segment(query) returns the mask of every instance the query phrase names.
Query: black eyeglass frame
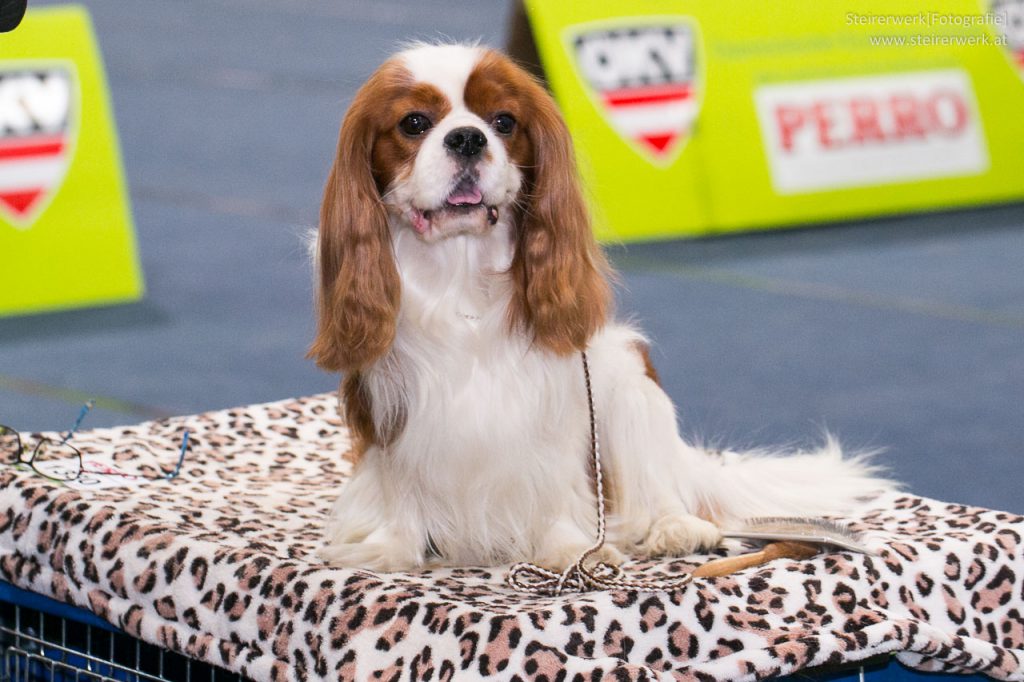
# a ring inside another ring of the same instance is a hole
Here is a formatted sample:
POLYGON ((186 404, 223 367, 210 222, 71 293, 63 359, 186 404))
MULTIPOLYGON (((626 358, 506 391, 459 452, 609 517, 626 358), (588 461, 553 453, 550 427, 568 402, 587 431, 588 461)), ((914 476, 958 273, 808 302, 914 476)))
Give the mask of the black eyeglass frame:
POLYGON ((6 425, 0 424, 0 435, 13 434, 17 441, 16 451, 14 455, 15 459, 8 463, 12 465, 27 465, 37 474, 51 480, 62 482, 70 482, 78 479, 82 474, 84 468, 81 451, 64 440, 60 441, 45 437, 38 440, 32 451, 32 456, 24 460, 23 455, 27 450, 22 439, 20 432, 6 425), (78 472, 74 477, 63 478, 57 477, 40 469, 35 464, 41 448, 51 443, 67 449, 70 453, 74 453, 78 460, 78 472))
POLYGON ((32 455, 27 460, 22 458, 26 450, 20 431, 0 423, 0 436, 8 433, 13 434, 17 440, 15 460, 7 463, 14 465, 27 465, 37 474, 50 480, 67 483, 77 480, 84 474, 94 473, 104 475, 115 475, 142 478, 150 480, 172 480, 179 475, 188 449, 189 441, 189 430, 184 431, 178 459, 174 467, 170 472, 164 471, 159 466, 160 476, 151 476, 143 473, 115 472, 110 471, 98 472, 86 471, 81 451, 68 442, 93 406, 95 401, 90 400, 85 403, 72 427, 60 441, 46 437, 40 438, 32 450, 32 455), (57 477, 40 469, 35 463, 42 447, 49 444, 53 444, 74 453, 78 460, 78 471, 74 476, 63 478, 57 477))

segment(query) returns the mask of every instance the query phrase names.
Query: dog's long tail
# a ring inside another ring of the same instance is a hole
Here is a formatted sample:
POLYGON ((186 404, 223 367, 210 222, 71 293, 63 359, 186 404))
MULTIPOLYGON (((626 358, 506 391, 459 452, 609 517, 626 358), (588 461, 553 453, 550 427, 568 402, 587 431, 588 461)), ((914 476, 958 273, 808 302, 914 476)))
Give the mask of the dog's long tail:
POLYGON ((845 455, 836 439, 828 435, 823 446, 817 450, 777 453, 766 451, 706 453, 707 458, 719 459, 718 466, 712 465, 713 483, 700 493, 702 506, 722 527, 731 527, 746 518, 762 516, 802 516, 842 515, 854 510, 865 501, 882 493, 898 489, 899 485, 886 477, 882 468, 872 463, 870 453, 845 455))
POLYGON ((597 406, 603 466, 607 469, 611 504, 621 535, 631 541, 647 537, 652 523, 667 515, 685 513, 700 516, 728 529, 749 517, 846 515, 857 510, 863 500, 898 488, 866 454, 844 455, 836 439, 826 435, 824 445, 811 451, 780 451, 718 452, 686 442, 678 430, 675 409, 667 394, 650 375, 641 354, 621 352, 645 341, 629 328, 612 327, 591 348, 597 390, 597 406))

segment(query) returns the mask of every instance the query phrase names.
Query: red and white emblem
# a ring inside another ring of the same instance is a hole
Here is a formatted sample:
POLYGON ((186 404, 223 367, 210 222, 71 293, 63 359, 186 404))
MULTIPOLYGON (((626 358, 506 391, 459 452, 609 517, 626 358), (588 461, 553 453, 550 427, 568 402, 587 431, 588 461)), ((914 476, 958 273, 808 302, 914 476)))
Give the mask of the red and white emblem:
POLYGON ((49 198, 61 184, 70 158, 73 101, 71 74, 66 68, 49 66, 36 68, 19 63, 9 66, 0 61, 0 219, 20 228, 28 228, 44 208, 49 198))
POLYGON ((1011 58, 1015 63, 1021 76, 1024 77, 1024 0, 992 0, 990 10, 992 15, 998 18, 996 26, 1002 33, 1006 40, 1006 47, 1010 53, 1011 58))
POLYGON ((695 27, 686 17, 662 17, 655 19, 621 19, 614 28, 603 22, 598 28, 591 24, 570 29, 570 39, 578 73, 589 88, 596 104, 613 128, 647 158, 658 165, 666 165, 674 159, 687 140, 699 110, 695 27))

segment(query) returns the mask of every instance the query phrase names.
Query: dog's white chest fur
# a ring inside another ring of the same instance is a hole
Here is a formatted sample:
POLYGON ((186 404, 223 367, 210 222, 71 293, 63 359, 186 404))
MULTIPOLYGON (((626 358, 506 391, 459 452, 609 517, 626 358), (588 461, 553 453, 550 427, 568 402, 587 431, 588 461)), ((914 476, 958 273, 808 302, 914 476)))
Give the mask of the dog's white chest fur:
MULTIPOLYGON (((580 428, 587 423, 582 373, 577 362, 529 349, 523 339, 510 339, 506 331, 503 344, 482 346, 469 341, 443 360, 414 373, 418 383, 410 393, 404 434, 387 448, 382 459, 389 479, 406 488, 394 494, 407 496, 400 504, 421 518, 432 544, 446 557, 457 562, 500 561, 531 554, 547 519, 557 518, 569 497, 568 488, 586 483, 586 449, 590 434, 580 428)), ((397 362, 413 364, 419 360, 406 356, 397 362)))
MULTIPOLYGON (((401 434, 386 446, 371 449, 359 465, 362 470, 341 500, 359 500, 357 479, 372 477, 383 490, 396 536, 422 537, 424 530, 435 550, 454 563, 493 563, 533 555, 552 521, 568 514, 569 499, 591 499, 587 454, 590 446, 589 420, 583 371, 579 355, 559 356, 533 346, 524 334, 509 333, 507 318, 509 289, 505 273, 512 252, 506 229, 500 225, 487 236, 459 236, 440 244, 424 244, 406 231, 393 236, 404 289, 396 344, 385 360, 364 373, 377 421, 401 421, 401 434), (381 411, 397 409, 401 415, 390 415, 381 411)), ((342 512, 350 517, 368 514, 358 501, 342 512)), ((587 518, 575 521, 586 528, 587 518)))

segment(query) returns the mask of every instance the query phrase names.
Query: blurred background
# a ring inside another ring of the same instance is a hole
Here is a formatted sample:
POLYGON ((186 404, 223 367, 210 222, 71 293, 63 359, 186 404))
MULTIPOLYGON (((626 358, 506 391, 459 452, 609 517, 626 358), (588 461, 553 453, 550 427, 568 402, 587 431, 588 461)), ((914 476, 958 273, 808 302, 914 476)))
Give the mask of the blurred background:
MULTIPOLYGON (((503 47, 512 8, 503 0, 374 0, 203 0, 100 0, 86 3, 103 56, 123 159, 136 245, 147 291, 140 301, 114 306, 0 316, 0 421, 23 431, 67 429, 85 400, 96 399, 85 427, 122 424, 335 390, 338 380, 303 358, 313 332, 311 275, 302 236, 315 225, 323 183, 331 163, 339 122, 357 86, 405 40, 475 40, 503 47)), ((829 429, 851 448, 883 449, 879 458, 913 493, 1024 513, 1024 204, 1003 200, 971 208, 882 215, 822 224, 806 215, 787 230, 721 233, 729 207, 710 212, 704 237, 634 243, 614 207, 597 211, 616 224, 601 229, 622 276, 618 314, 641 325, 653 340, 654 360, 686 436, 721 446, 812 445, 829 429)), ((704 160, 712 177, 751 165, 733 149, 704 160)), ((583 169, 602 202, 616 182, 593 157, 583 169)), ((566 96, 582 122, 582 101, 566 96)), ((850 216, 872 214, 864 201, 850 216)), ((706 98, 705 113, 725 106, 706 98)), ((715 59, 716 47, 708 42, 702 54, 715 59)), ((1024 187, 1024 156, 1015 179, 1024 187)), ((643 200, 654 207, 663 197, 657 193, 643 200)), ((33 0, 29 11, 54 4, 33 0)), ((29 272, 17 286, 35 285, 29 272)), ((644 220, 642 208, 624 213, 644 220)))

